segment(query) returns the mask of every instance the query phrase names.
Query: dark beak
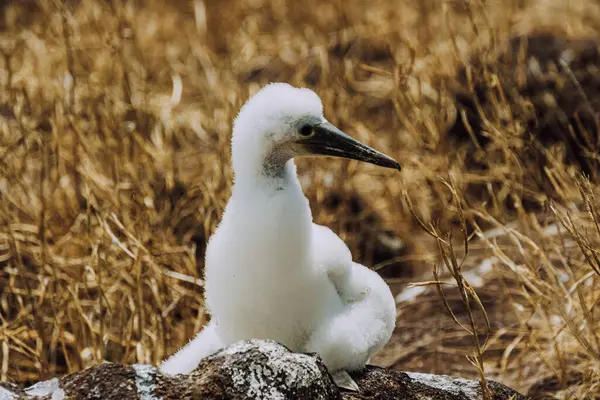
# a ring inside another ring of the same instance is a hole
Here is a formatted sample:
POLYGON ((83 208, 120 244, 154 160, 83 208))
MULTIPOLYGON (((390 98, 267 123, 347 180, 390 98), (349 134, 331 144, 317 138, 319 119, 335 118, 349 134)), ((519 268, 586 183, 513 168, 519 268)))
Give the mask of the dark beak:
POLYGON ((401 170, 399 163, 392 158, 358 141, 340 130, 329 122, 325 122, 314 126, 314 134, 309 138, 297 140, 310 154, 340 157, 344 158, 357 160, 374 164, 379 166, 401 170))

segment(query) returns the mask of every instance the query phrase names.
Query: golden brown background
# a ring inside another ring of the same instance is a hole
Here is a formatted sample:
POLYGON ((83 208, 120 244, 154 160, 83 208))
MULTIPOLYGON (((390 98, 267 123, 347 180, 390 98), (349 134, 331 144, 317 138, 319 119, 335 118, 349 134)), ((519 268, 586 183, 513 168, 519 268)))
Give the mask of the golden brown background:
POLYGON ((355 259, 376 267, 400 296, 397 330, 389 344, 372 362, 401 370, 439 373, 475 378, 482 374, 539 398, 593 398, 600 395, 600 232, 596 207, 600 59, 596 39, 600 30, 600 4, 592 0, 455 0, 367 0, 73 1, 42 1, 0 1, 0 379, 26 384, 103 362, 157 363, 182 345, 207 321, 202 304, 202 271, 204 243, 214 229, 232 187, 229 146, 232 119, 248 96, 270 80, 313 88, 323 99, 326 117, 348 133, 401 161, 402 173, 339 159, 299 159, 299 173, 316 222, 332 227, 351 246, 355 259), (409 283, 426 284, 403 292, 409 283), (465 234, 469 251, 463 264, 465 234), (441 241, 427 233, 433 226, 441 241), (432 266, 437 265, 440 277, 432 276, 432 266))

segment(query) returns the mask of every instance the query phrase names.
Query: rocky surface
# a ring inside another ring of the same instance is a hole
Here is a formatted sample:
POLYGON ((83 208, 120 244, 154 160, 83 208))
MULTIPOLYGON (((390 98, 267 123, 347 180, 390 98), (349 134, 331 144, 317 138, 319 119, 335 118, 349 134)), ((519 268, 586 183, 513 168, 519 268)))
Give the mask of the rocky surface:
MULTIPOLYGON (((273 341, 250 340, 237 343, 214 354, 203 361, 198 368, 189 375, 165 376, 153 366, 145 365, 126 366, 112 363, 106 363, 62 377, 38 383, 24 390, 9 383, 0 383, 0 400, 12 400, 31 399, 49 400, 120 399, 124 400, 217 399, 323 399, 356 400, 360 399, 469 400, 482 398, 480 382, 439 375, 397 372, 371 366, 353 376, 360 388, 358 392, 338 390, 318 355, 293 353, 273 341)), ((522 395, 494 381, 488 381, 494 400, 507 399, 526 399, 522 395)))

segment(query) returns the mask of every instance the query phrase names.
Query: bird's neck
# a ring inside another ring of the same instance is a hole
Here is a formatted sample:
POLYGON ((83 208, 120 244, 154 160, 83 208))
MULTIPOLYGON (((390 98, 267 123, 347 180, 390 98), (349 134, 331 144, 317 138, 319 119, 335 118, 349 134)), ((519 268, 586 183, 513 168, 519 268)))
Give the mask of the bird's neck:
POLYGON ((268 159, 256 169, 236 172, 234 189, 239 188, 247 193, 250 189, 259 189, 262 194, 268 196, 274 196, 286 190, 297 190, 301 191, 300 185, 296 173, 296 168, 293 159, 289 158, 285 160, 274 160, 268 159))
POLYGON ((265 249, 287 247, 289 242, 294 245, 285 252, 288 257, 298 253, 295 258, 299 259, 303 258, 310 239, 310 228, 312 224, 312 217, 308 201, 304 195, 296 173, 294 162, 290 159, 285 165, 283 171, 257 174, 252 177, 244 176, 236 179, 230 201, 232 205, 227 209, 227 219, 236 220, 231 222, 237 226, 238 233, 245 237, 253 237, 256 248, 250 251, 259 251, 264 244, 265 249))

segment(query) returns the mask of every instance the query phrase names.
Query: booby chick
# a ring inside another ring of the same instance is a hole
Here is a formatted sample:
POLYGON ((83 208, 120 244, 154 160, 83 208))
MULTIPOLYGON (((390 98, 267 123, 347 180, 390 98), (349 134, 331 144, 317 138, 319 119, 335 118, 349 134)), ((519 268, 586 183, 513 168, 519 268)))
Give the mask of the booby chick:
POLYGON ((299 183, 293 158, 298 156, 317 155, 344 157, 400 170, 399 164, 393 159, 357 141, 324 119, 322 101, 313 91, 273 82, 262 89, 247 101, 234 122, 232 141, 232 163, 235 179, 231 195, 220 223, 208 243, 205 260, 205 304, 212 319, 198 335, 179 351, 161 364, 161 370, 167 374, 189 373, 207 356, 237 341, 252 338, 273 339, 293 351, 318 353, 332 375, 363 369, 370 357, 387 343, 395 326, 396 311, 393 297, 388 286, 377 273, 353 261, 350 251, 343 241, 329 229, 313 223, 310 207, 299 183))

